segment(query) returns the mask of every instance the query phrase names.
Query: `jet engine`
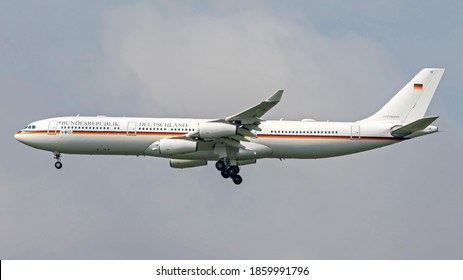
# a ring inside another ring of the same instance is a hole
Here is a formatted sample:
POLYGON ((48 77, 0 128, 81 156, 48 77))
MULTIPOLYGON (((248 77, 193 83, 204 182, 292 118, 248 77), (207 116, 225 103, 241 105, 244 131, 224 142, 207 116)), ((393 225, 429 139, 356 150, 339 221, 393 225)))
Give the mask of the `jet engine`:
POLYGON ((217 138, 224 137, 233 136, 237 134, 237 129, 238 129, 236 125, 224 123, 216 122, 208 122, 204 123, 200 123, 198 129, 199 133, 199 137, 204 139, 211 138, 217 138))
POLYGON ((207 165, 207 161, 205 160, 195 160, 177 159, 171 159, 170 162, 170 167, 174 168, 178 168, 182 169, 185 168, 189 168, 201 166, 205 166, 207 165))
MULTIPOLYGON (((198 151, 197 150, 197 142, 192 141, 183 139, 161 139, 160 141, 156 142, 157 146, 158 151, 159 150, 160 154, 165 155, 173 155, 189 153, 198 151)), ((157 148, 152 148, 154 150, 157 148)))

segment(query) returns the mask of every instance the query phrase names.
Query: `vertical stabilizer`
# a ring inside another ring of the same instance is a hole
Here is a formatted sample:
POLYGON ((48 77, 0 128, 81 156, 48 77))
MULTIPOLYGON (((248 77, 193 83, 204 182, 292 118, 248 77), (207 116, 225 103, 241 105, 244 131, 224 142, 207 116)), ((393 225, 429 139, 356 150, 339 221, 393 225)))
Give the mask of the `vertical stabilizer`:
POLYGON ((445 70, 445 69, 432 68, 427 68, 422 70, 385 105, 375 114, 361 121, 384 121, 398 123, 410 123, 416 120, 423 118, 434 94, 445 70))

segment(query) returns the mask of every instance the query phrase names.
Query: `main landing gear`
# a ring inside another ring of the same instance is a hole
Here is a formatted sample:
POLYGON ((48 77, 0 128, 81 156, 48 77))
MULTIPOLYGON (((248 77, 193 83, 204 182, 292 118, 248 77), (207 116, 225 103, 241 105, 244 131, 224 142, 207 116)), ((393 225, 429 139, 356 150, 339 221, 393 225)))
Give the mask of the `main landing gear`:
POLYGON ((215 165, 218 171, 219 170, 220 171, 223 178, 231 178, 233 182, 237 185, 241 184, 243 180, 241 176, 237 174, 240 172, 240 168, 237 166, 232 166, 224 159, 219 159, 221 160, 217 161, 215 165))
POLYGON ((58 152, 54 152, 54 159, 56 160, 55 165, 55 166, 57 169, 61 169, 63 165, 62 166, 61 159, 61 154, 58 152))

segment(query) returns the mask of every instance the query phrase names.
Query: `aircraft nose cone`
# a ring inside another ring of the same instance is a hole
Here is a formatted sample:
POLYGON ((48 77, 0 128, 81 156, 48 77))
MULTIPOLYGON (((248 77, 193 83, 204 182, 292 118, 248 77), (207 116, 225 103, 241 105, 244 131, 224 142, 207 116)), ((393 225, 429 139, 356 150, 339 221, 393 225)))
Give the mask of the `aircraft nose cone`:
POLYGON ((40 141, 37 141, 36 137, 30 133, 28 132, 19 131, 15 133, 14 137, 15 139, 23 144, 36 148, 39 148, 40 144, 40 141))
POLYGON ((19 131, 15 133, 14 138, 18 141, 24 143, 24 135, 20 132, 22 131, 19 131))

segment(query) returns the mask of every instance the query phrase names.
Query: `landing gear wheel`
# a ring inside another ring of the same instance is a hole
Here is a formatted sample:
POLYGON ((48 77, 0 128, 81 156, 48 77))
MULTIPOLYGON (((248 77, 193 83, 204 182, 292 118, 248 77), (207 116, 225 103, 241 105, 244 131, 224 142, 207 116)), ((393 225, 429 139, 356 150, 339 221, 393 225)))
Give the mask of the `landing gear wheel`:
POLYGON ((231 177, 232 176, 237 175, 239 172, 240 171, 238 166, 230 166, 228 169, 228 171, 231 177))
POLYGON ((232 176, 232 178, 233 182, 237 185, 241 184, 243 180, 241 176, 239 175, 236 175, 232 176))
POLYGON ((225 178, 229 178, 231 176, 228 169, 223 169, 221 172, 222 177, 225 178))
POLYGON ((58 161, 59 162, 55 162, 55 166, 57 169, 61 169, 62 167, 62 163, 58 161))
POLYGON ((215 167, 218 169, 216 170, 222 171, 225 167, 225 163, 221 160, 220 160, 216 162, 215 167))
POLYGON ((56 159, 55 166, 57 169, 61 169, 62 167, 62 163, 60 161, 61 157, 61 153, 57 151, 55 151, 53 152, 54 156, 55 161, 56 159))

